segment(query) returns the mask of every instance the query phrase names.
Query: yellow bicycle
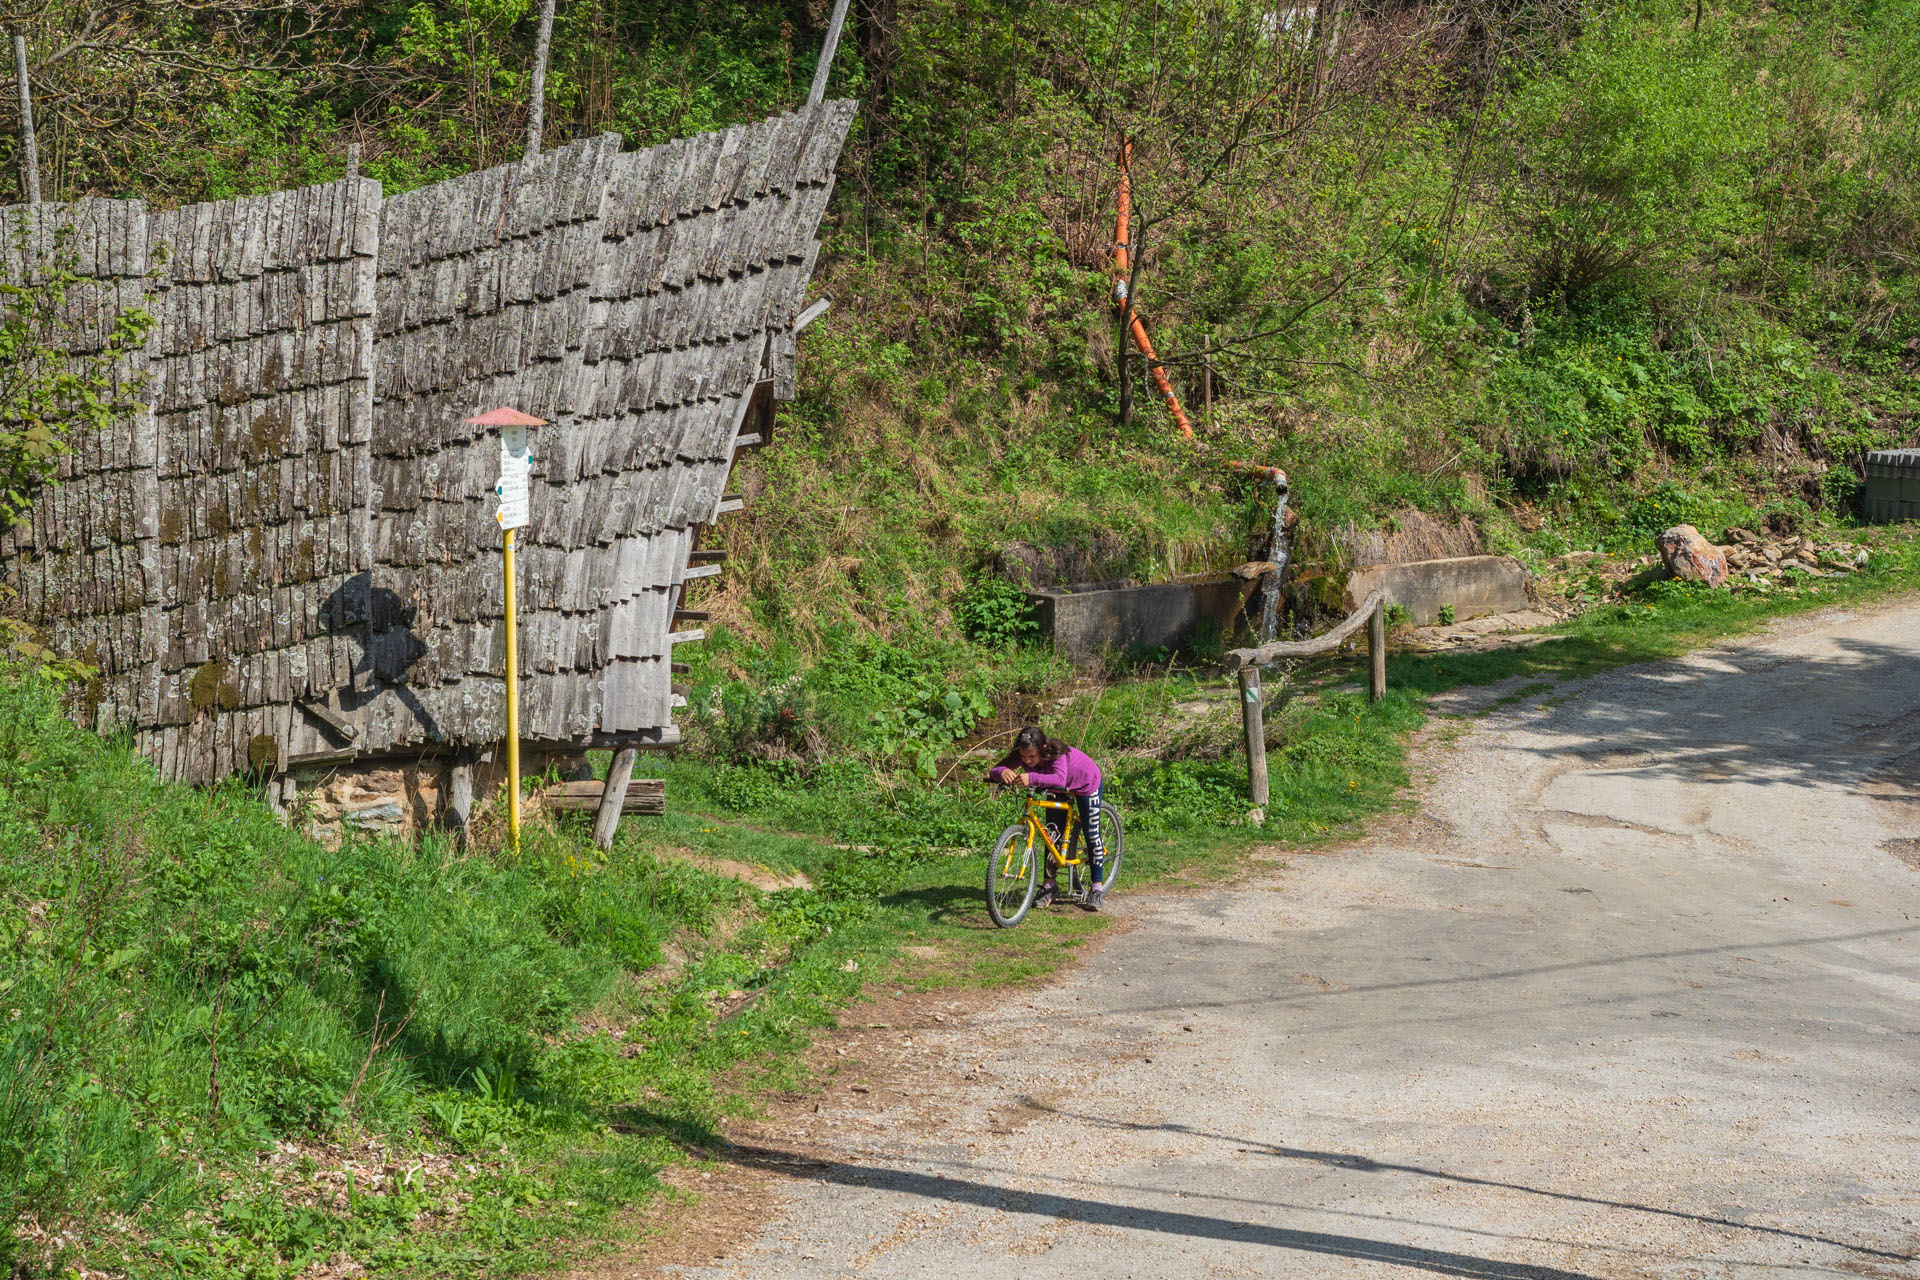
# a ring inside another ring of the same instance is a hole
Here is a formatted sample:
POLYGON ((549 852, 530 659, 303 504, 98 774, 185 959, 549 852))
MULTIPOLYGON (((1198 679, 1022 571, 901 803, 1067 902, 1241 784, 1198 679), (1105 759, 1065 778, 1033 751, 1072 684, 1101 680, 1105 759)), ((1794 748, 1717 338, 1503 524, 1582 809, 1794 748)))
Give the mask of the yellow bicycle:
MULTIPOLYGON (((1046 870, 1065 868, 1069 880, 1055 900, 1086 903, 1092 886, 1092 869, 1080 831, 1077 806, 1062 792, 1036 790, 1028 791, 1023 819, 1002 831, 987 864, 986 897, 990 917, 999 928, 1017 927, 1033 905, 1046 870)), ((1105 889, 1110 892, 1117 878, 1124 848, 1120 816, 1113 806, 1103 801, 1098 808, 1104 847, 1105 889)))

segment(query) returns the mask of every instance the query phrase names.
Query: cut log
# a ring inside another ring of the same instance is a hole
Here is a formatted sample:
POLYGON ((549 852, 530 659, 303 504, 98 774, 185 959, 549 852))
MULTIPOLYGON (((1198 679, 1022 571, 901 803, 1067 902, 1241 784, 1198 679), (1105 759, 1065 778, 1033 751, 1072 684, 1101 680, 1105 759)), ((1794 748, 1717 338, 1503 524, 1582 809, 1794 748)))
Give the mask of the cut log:
MULTIPOLYGON (((605 790, 603 780, 565 783, 548 788, 540 793, 541 802, 548 810, 589 812, 598 810, 605 790)), ((664 779, 635 779, 628 782, 621 810, 621 814, 663 814, 665 809, 664 779)))

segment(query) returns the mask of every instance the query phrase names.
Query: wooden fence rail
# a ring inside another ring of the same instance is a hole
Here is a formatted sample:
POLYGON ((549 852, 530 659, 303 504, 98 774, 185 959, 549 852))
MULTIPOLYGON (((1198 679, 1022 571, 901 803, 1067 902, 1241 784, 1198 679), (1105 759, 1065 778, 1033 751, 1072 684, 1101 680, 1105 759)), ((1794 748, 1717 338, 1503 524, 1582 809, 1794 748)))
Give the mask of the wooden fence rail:
POLYGON ((1345 621, 1322 635, 1303 641, 1273 642, 1256 647, 1230 651, 1225 658, 1227 668, 1238 672, 1251 797, 1256 808, 1265 808, 1271 793, 1265 758, 1261 667, 1283 659, 1305 658, 1333 652, 1365 625, 1368 631, 1370 701, 1379 702, 1385 694, 1385 592, 1376 588, 1345 621))

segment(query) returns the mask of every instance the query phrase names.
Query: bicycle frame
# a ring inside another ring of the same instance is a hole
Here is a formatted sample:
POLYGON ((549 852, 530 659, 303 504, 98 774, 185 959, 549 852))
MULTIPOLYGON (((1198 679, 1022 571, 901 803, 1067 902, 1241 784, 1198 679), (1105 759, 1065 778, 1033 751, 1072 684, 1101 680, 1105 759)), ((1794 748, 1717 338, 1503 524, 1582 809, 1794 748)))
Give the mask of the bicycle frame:
MULTIPOLYGON (((1027 798, 1025 818, 1029 834, 1023 856, 1030 861, 1037 839, 1047 850, 1050 863, 1057 867, 1085 866, 1086 857, 1071 857, 1062 851, 1061 845, 1073 849, 1078 817, 1077 806, 1069 802, 1047 799, 1031 791, 1027 798), (1044 810, 1064 810, 1065 817, 1060 844, 1056 844, 1048 831, 1044 816, 1044 810)), ((1014 849, 1009 847, 1005 872, 1010 875, 1015 871, 1012 861, 1014 849)))

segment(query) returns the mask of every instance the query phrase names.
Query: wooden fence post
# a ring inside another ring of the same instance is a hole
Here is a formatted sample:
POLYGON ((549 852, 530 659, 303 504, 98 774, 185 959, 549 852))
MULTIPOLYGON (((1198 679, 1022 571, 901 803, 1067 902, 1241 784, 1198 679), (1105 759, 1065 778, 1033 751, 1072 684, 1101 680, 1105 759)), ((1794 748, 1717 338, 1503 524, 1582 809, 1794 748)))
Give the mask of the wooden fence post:
POLYGON ((1269 799, 1269 778, 1265 758, 1261 679, 1260 669, 1255 665, 1240 668, 1238 673, 1241 696, 1251 798, 1255 806, 1264 809, 1269 799))
POLYGON ((613 756, 597 813, 593 831, 593 841, 596 847, 604 851, 610 850, 616 836, 628 787, 637 755, 637 748, 629 746, 618 748, 613 756))
POLYGON ((1385 601, 1377 602, 1368 623, 1368 643, 1370 663, 1370 702, 1377 702, 1383 699, 1386 691, 1386 670, 1385 601))

